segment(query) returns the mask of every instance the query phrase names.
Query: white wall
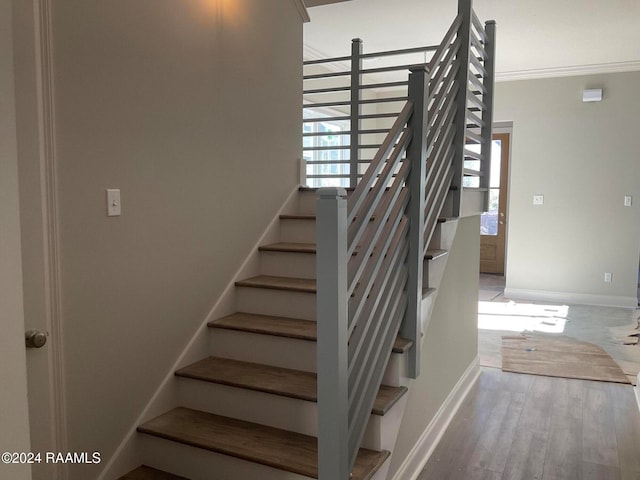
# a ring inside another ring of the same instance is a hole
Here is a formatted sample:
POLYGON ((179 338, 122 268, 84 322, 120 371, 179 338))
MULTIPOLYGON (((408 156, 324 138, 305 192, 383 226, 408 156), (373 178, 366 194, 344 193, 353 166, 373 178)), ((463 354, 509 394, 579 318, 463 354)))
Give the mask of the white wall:
MULTIPOLYGON (((69 447, 72 451, 100 451, 107 460, 191 336, 202 321, 258 237, 297 182, 297 160, 300 154, 302 21, 291 0, 157 0, 77 1, 52 1, 58 194, 59 200, 63 320, 69 447), (122 189, 122 217, 106 217, 105 188, 122 189)), ((71 466, 71 480, 94 478, 99 468, 88 466, 71 466)))
MULTIPOLYGON (((0 452, 28 452, 30 448, 27 402, 26 368, 22 288, 22 270, 21 263, 17 159, 12 30, 11 0, 0 0, 0 226, 0 303, 2 310, 0 345, 0 383, 2 390, 0 397, 0 452)), ((31 479, 31 470, 29 465, 2 463, 0 465, 0 478, 23 480, 31 479)))
POLYGON ((446 269, 439 288, 430 323, 425 335, 422 347, 421 370, 420 377, 411 383, 406 408, 395 448, 392 454, 390 472, 388 478, 393 478, 462 376, 477 357, 477 308, 479 256, 479 216, 459 218, 459 223, 456 235, 448 256, 446 269))
POLYGON ((495 121, 513 121, 512 153, 506 282, 508 295, 560 301, 635 306, 638 258, 640 249, 640 138, 637 127, 637 114, 640 103, 640 72, 499 83, 496 88, 495 121), (583 88, 604 88, 604 97, 601 103, 582 103, 581 96, 583 88), (544 194, 544 206, 532 206, 533 194, 544 194), (623 195, 633 195, 634 206, 623 207, 623 195), (613 281, 610 285, 603 282, 604 272, 613 273, 613 281))

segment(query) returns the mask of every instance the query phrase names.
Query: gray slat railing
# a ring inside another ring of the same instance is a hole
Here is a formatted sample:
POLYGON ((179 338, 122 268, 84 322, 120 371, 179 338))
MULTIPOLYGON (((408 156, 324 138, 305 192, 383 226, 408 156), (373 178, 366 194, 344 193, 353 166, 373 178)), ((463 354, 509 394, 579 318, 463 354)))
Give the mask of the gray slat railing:
MULTIPOLYGON (((349 196, 344 188, 334 186, 319 189, 317 208, 318 427, 319 480, 347 480, 350 476, 393 345, 398 334, 413 342, 407 357, 409 377, 419 376, 421 336, 427 325, 422 309, 425 255, 447 196, 451 195, 455 216, 459 212, 463 187, 486 188, 491 150, 495 23, 481 24, 471 8, 471 0, 460 0, 458 15, 439 46, 428 48, 430 61, 410 66, 363 68, 362 61, 379 54, 362 54, 361 41, 354 41, 351 57, 340 57, 338 61, 350 61, 357 66, 348 71, 350 86, 307 89, 306 94, 349 93, 349 100, 336 102, 351 109, 330 117, 351 122, 350 130, 341 132, 351 139, 342 148, 351 152, 351 158, 338 165, 350 165, 350 171, 337 174, 334 178, 347 180, 353 188, 349 196), (362 107, 375 101, 360 98, 360 91, 381 82, 362 84, 364 74, 410 69, 408 81, 384 83, 406 89, 406 94, 389 93, 389 103, 400 102, 398 111, 385 112, 383 118, 394 120, 390 127, 362 129, 362 121, 377 114, 363 113, 362 107), (370 144, 360 142, 363 135, 377 135, 386 134, 383 139, 370 144), (369 160, 361 160, 362 151, 375 146, 376 154, 369 160), (468 185, 469 179, 478 179, 477 184, 468 185)), ((307 139, 321 136, 323 132, 308 132, 307 139)), ((400 52, 424 53, 426 49, 409 49, 400 52)), ((331 102, 316 102, 324 108, 331 102)), ((345 71, 324 78, 339 77, 345 71)), ((317 65, 323 62, 316 60, 307 64, 317 65)), ((398 50, 383 55, 397 55, 398 50)))

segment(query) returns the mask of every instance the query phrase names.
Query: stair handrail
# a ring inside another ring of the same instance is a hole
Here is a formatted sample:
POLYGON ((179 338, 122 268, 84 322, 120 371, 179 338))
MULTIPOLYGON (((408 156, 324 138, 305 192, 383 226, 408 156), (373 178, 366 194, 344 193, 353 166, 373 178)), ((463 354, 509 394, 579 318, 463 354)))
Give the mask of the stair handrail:
MULTIPOLYGON (((453 212, 458 217, 465 176, 488 179, 491 150, 491 130, 494 70, 495 22, 480 23, 472 9, 471 0, 459 0, 459 13, 429 63, 410 67, 407 99, 375 156, 348 198, 345 188, 319 188, 317 207, 317 312, 318 334, 318 463, 320 480, 347 480, 352 472, 371 410, 398 332, 412 342, 408 357, 408 376, 415 379, 419 375, 421 337, 427 326, 422 310, 425 255, 448 193, 454 191, 453 212), (480 153, 467 149, 467 142, 481 144, 480 153), (480 167, 475 171, 467 162, 478 162, 480 167)), ((350 119, 355 122, 362 116, 354 99, 353 93, 350 119)), ((352 89, 360 90, 361 64, 352 78, 352 89)), ((352 61, 363 58, 361 45, 352 49, 352 61)), ((360 128, 352 126, 352 140, 358 148, 360 128)))

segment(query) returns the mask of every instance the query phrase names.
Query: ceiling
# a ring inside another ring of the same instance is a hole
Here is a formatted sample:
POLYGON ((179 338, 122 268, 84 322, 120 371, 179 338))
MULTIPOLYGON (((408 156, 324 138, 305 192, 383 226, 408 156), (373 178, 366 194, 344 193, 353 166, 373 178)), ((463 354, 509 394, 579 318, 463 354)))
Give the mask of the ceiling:
MULTIPOLYGON (((493 19, 497 22, 497 49, 496 80, 507 80, 608 72, 640 70, 640 0, 475 0, 474 9, 482 21, 493 19)), ((457 9, 456 0, 351 0, 308 8, 312 20, 304 26, 305 57, 309 59, 349 55, 351 38, 363 38, 365 53, 386 50, 438 44, 455 16, 457 9)), ((326 0, 308 0, 307 5, 314 5, 326 0)))

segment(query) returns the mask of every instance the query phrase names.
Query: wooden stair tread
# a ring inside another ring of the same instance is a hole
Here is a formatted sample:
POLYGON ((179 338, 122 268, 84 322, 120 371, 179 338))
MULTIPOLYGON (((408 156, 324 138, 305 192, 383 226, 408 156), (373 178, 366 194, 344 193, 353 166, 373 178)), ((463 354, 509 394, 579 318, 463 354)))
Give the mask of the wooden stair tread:
POLYGON ((423 288, 422 295, 423 300, 432 294, 435 293, 436 289, 434 288, 423 288))
MULTIPOLYGON (((312 341, 317 341, 317 324, 313 321, 274 316, 254 314, 241 312, 235 313, 207 323, 209 327, 284 337, 312 341)), ((397 336, 393 349, 393 353, 405 353, 412 345, 412 341, 397 336)))
POLYGON ((260 251, 275 252, 309 253, 312 254, 316 253, 316 243, 306 243, 284 242, 280 242, 261 246, 257 249, 260 251))
MULTIPOLYGON (((302 213, 298 214, 280 214, 279 218, 285 220, 303 220, 316 221, 317 217, 315 213, 311 214, 305 214, 302 213)), ((372 222, 375 220, 375 216, 372 216, 369 221, 372 222)))
POLYGON ((131 471, 118 479, 119 480, 189 480, 184 477, 175 475, 159 470, 143 465, 131 471))
MULTIPOLYGON (((275 252, 301 253, 308 254, 317 254, 316 244, 314 243, 279 242, 277 243, 269 244, 258 247, 258 251, 275 252)), ((358 254, 360 250, 360 246, 356 246, 353 253, 354 256, 358 254)))
POLYGON ((311 220, 315 221, 316 219, 316 215, 314 214, 282 214, 278 217, 281 219, 288 220, 311 220))
POLYGON ((261 288, 311 293, 316 293, 316 279, 309 279, 263 275, 259 275, 235 283, 235 286, 257 288, 261 288))
MULTIPOLYGON (((189 409, 182 407, 178 407, 138 427, 139 432, 178 442, 192 446, 250 461, 317 479, 317 439, 309 436, 248 422, 189 409)), ((390 455, 387 451, 378 452, 366 449, 360 449, 351 480, 368 480, 390 455)))
POLYGON ((447 250, 435 249, 431 249, 433 250, 427 250, 425 257, 427 260, 431 260, 439 258, 444 256, 448 253, 447 250))
MULTIPOLYGON (((209 357, 176 371, 177 376, 242 388, 313 402, 317 402, 317 377, 315 373, 307 372, 217 357, 209 357)), ((376 415, 383 415, 406 393, 407 389, 403 387, 393 387, 382 385, 378 393, 372 411, 376 415)))

